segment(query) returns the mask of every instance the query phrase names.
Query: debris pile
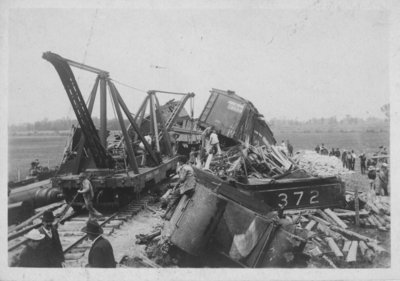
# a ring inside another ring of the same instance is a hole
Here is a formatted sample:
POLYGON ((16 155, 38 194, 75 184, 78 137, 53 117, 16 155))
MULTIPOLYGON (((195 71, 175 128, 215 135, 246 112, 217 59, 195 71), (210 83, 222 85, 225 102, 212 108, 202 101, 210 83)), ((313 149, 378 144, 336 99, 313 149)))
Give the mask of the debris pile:
POLYGON ((294 167, 294 162, 275 146, 254 146, 248 144, 244 145, 238 145, 233 147, 219 155, 215 156, 210 163, 209 169, 220 176, 227 176, 235 178, 240 181, 243 177, 268 178, 273 178, 285 174, 286 172, 294 167))
MULTIPOLYGON (((355 230, 350 230, 354 224, 356 213, 354 210, 344 209, 328 209, 288 210, 284 213, 287 219, 297 224, 300 229, 308 231, 308 241, 303 253, 310 256, 312 260, 317 261, 334 268, 339 267, 350 267, 357 262, 361 262, 372 263, 376 257, 389 254, 387 250, 380 246, 377 240, 361 234, 355 230)), ((367 201, 364 209, 359 210, 360 221, 360 225, 365 228, 371 227, 376 228, 382 231, 387 231, 390 227, 390 206, 387 197, 376 197, 374 201, 367 201)))
POLYGON ((319 154, 314 151, 310 151, 306 150, 307 151, 301 151, 294 156, 293 159, 298 166, 314 176, 322 177, 325 176, 335 176, 348 174, 353 172, 348 170, 348 169, 343 167, 341 160, 334 156, 323 155, 319 154))

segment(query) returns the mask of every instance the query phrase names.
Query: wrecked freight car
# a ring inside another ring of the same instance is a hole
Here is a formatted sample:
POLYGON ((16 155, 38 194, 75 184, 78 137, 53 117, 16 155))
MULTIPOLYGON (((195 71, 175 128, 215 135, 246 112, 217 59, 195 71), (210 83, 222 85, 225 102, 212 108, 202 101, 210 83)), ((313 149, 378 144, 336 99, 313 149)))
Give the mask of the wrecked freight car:
POLYGON ((335 207, 343 206, 345 189, 343 182, 337 176, 321 177, 316 177, 298 167, 293 160, 278 148, 272 132, 262 116, 252 103, 242 98, 231 91, 225 91, 213 89, 210 97, 199 119, 199 124, 203 126, 213 126, 219 133, 223 152, 219 155, 212 155, 211 160, 205 166, 209 170, 241 191, 250 195, 276 209, 318 208, 335 207))
POLYGON ((241 267, 284 267, 294 265, 302 255, 306 240, 305 233, 287 220, 279 218, 277 214, 267 205, 258 200, 237 190, 229 184, 221 181, 216 177, 196 168, 196 174, 200 175, 195 192, 192 197, 184 195, 180 201, 171 219, 165 229, 165 234, 171 243, 192 256, 209 257, 213 255, 214 259, 202 259, 209 260, 211 264, 204 263, 205 266, 215 266, 215 255, 224 266, 241 267))
POLYGON ((170 242, 182 250, 192 255, 207 255, 210 251, 218 254, 240 267, 282 267, 294 265, 301 255, 307 240, 306 234, 296 227, 296 223, 290 222, 282 218, 283 211, 293 209, 339 207, 344 205, 344 183, 337 177, 315 177, 300 168, 276 146, 276 142, 271 130, 253 105, 233 92, 213 89, 210 97, 199 119, 199 125, 204 128, 212 126, 218 133, 222 149, 221 153, 209 153, 207 159, 198 159, 197 166, 194 170, 196 177, 196 190, 191 198, 185 195, 181 199, 170 220, 166 232, 170 242))

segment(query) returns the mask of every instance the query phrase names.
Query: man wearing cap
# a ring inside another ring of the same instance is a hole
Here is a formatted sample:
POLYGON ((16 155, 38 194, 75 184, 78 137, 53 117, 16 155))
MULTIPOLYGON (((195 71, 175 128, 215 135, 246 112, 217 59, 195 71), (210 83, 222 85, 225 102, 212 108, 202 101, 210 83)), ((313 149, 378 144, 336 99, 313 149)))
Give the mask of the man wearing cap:
POLYGON ((48 267, 46 254, 41 248, 41 243, 45 236, 36 229, 32 229, 31 231, 24 236, 27 240, 26 245, 19 255, 18 258, 11 263, 11 266, 16 267, 48 267))
POLYGON ((89 220, 90 220, 96 217, 102 217, 102 214, 95 209, 92 202, 94 195, 93 187, 86 174, 85 173, 81 173, 79 177, 82 181, 82 188, 79 190, 77 192, 82 194, 85 202, 86 209, 88 210, 89 214, 89 220))
POLYGON ((41 248, 44 252, 47 258, 48 262, 47 267, 63 267, 65 261, 61 243, 57 229, 53 226, 54 218, 54 214, 48 210, 44 212, 42 219, 42 227, 39 228, 39 232, 44 235, 44 239, 43 239, 41 248))
POLYGON ((103 230, 99 224, 95 221, 89 220, 86 226, 81 231, 87 233, 88 237, 92 242, 92 245, 88 257, 88 265, 85 267, 108 268, 115 268, 116 264, 113 252, 113 249, 109 241, 102 236, 103 230))

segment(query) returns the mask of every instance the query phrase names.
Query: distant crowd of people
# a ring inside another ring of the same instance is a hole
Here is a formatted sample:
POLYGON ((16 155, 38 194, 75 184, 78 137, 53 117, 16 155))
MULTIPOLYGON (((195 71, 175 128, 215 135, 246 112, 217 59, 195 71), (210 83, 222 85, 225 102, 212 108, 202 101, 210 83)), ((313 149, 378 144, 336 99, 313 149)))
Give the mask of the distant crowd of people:
POLYGON ((389 195, 388 189, 389 177, 388 152, 386 147, 380 146, 378 151, 372 154, 368 159, 366 153, 362 152, 357 158, 357 155, 353 149, 343 149, 341 152, 339 148, 333 148, 329 151, 325 146, 323 142, 322 144, 315 147, 315 151, 320 154, 323 155, 335 156, 342 161, 343 167, 353 171, 355 170, 356 159, 359 158, 360 164, 360 170, 361 174, 366 174, 370 180, 370 185, 371 189, 378 195, 382 195, 387 196, 389 195))

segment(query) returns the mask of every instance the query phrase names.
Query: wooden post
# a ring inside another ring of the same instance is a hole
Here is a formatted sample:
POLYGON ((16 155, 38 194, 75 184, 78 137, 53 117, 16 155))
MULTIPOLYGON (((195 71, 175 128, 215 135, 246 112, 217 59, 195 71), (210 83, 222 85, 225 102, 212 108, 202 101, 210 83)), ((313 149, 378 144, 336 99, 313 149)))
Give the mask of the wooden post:
POLYGON ((356 226, 360 226, 359 208, 359 204, 358 189, 358 185, 355 185, 355 196, 354 200, 355 204, 355 213, 356 211, 355 220, 356 226))

